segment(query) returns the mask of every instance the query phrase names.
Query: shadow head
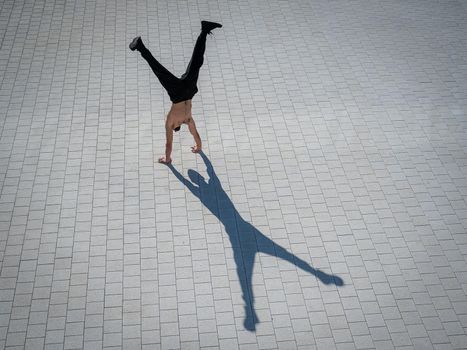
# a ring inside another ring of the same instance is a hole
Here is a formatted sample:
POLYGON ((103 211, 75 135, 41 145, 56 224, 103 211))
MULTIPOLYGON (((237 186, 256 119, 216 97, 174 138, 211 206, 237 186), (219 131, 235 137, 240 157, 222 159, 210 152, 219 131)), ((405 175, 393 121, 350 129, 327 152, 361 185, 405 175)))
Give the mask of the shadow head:
POLYGON ((205 182, 204 179, 204 177, 200 175, 197 171, 190 169, 188 171, 188 175, 191 181, 192 182, 197 185, 199 186, 200 182, 205 182))

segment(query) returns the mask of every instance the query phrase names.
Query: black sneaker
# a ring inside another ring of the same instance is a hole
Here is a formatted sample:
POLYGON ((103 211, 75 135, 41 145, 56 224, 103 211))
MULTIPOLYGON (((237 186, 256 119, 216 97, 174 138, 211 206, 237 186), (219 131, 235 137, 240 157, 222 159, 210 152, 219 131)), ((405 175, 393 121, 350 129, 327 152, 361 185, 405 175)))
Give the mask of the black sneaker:
POLYGON ((215 29, 216 28, 221 28, 222 26, 221 24, 213 22, 205 21, 201 21, 202 27, 202 31, 207 33, 210 34, 211 34, 211 30, 215 29))
POLYGON ((142 43, 141 36, 138 36, 133 39, 133 41, 129 44, 129 48, 133 51, 137 49, 138 49, 139 46, 143 44, 142 43))

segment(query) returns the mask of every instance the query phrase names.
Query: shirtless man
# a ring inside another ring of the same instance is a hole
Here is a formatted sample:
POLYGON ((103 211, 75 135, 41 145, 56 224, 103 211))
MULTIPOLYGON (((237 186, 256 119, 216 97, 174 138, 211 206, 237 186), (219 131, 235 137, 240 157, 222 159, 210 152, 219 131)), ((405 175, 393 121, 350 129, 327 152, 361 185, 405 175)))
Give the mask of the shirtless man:
POLYGON ((173 138, 173 132, 179 131, 182 124, 187 124, 190 132, 193 136, 195 141, 195 146, 191 147, 192 152, 196 153, 200 151, 202 147, 202 143, 192 116, 192 105, 191 101, 194 95, 198 92, 197 83, 199 72, 204 60, 205 47, 207 34, 211 34, 211 30, 222 27, 222 25, 214 22, 201 21, 201 32, 196 42, 190 62, 184 74, 179 78, 176 77, 158 62, 144 45, 140 36, 134 38, 129 47, 132 51, 137 50, 141 53, 142 57, 146 60, 164 88, 166 89, 173 104, 167 115, 165 127, 166 129, 166 147, 165 156, 159 158, 160 163, 168 164, 172 161, 171 157, 173 138))
POLYGON ((171 161, 172 144, 173 136, 173 131, 179 131, 182 124, 187 124, 190 132, 193 136, 195 143, 195 145, 191 147, 192 153, 198 153, 202 148, 202 143, 192 116, 192 104, 191 99, 178 103, 173 103, 171 108, 167 116, 165 125, 166 131, 166 148, 165 157, 159 157, 159 163, 169 164, 171 161))

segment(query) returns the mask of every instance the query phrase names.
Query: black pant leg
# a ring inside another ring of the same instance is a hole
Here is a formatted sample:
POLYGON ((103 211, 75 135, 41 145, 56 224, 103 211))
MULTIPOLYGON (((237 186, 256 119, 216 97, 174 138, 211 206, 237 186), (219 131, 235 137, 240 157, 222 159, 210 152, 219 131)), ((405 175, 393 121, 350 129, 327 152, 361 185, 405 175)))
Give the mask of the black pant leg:
POLYGON ((138 49, 143 57, 148 63, 162 85, 169 94, 169 96, 175 95, 180 87, 180 79, 175 76, 156 60, 151 53, 145 46, 138 49))
POLYGON ((204 56, 206 45, 207 32, 201 32, 197 39, 192 55, 191 59, 185 73, 182 77, 185 81, 192 84, 196 84, 201 66, 203 65, 204 60, 204 56))

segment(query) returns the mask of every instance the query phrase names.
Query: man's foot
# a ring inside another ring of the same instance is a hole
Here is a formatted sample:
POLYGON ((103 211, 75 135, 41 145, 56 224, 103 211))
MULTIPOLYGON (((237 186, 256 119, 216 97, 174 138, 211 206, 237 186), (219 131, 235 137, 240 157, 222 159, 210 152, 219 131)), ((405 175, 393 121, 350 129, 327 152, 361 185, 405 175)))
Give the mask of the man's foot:
POLYGON ((133 39, 133 41, 129 44, 129 48, 133 51, 137 49, 142 45, 142 43, 141 36, 138 36, 133 39))
POLYGON ((245 329, 251 332, 255 332, 256 330, 256 326, 259 322, 259 320, 257 316, 253 306, 247 305, 249 306, 245 306, 245 314, 244 325, 245 329))
POLYGON ((202 31, 207 33, 210 34, 211 34, 211 30, 215 29, 216 28, 221 28, 222 26, 221 24, 214 22, 205 21, 201 21, 202 27, 202 31))

